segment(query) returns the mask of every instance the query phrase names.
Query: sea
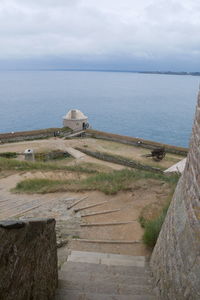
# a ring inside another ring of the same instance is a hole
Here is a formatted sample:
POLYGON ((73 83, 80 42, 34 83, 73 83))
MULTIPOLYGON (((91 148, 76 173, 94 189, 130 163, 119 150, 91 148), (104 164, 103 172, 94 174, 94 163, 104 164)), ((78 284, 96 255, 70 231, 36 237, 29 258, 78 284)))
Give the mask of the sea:
POLYGON ((198 76, 178 75, 146 74, 127 72, 81 71, 0 71, 0 133, 22 131, 62 126, 62 117, 71 109, 80 109, 84 114, 88 116, 90 125, 93 129, 151 140, 178 146, 188 146, 190 139, 196 104, 200 78, 198 76))

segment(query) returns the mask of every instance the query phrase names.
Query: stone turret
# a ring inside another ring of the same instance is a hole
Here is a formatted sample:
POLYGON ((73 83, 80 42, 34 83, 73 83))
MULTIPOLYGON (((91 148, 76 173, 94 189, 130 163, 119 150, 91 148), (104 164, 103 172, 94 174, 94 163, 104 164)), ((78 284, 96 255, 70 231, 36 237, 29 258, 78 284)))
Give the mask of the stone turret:
POLYGON ((81 111, 76 109, 71 109, 63 118, 63 125, 64 127, 68 127, 75 131, 79 130, 83 130, 87 128, 88 126, 88 117, 84 115, 81 111))

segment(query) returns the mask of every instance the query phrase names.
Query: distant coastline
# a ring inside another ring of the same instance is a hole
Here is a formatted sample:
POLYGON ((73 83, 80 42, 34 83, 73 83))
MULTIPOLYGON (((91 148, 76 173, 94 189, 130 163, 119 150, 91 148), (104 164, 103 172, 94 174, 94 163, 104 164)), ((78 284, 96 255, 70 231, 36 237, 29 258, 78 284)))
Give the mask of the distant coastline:
POLYGON ((183 75, 196 76, 200 76, 200 72, 189 72, 183 71, 179 72, 171 71, 139 71, 131 70, 127 70, 103 69, 42 69, 41 72, 42 70, 47 71, 77 71, 100 72, 118 72, 143 74, 150 74, 167 75, 183 75))
POLYGON ((125 73, 129 73, 144 74, 148 74, 167 75, 175 75, 200 76, 200 72, 196 72, 176 71, 143 71, 133 70, 113 69, 96 69, 86 68, 82 69, 76 68, 37 68, 39 69, 25 68, 20 69, 16 68, 18 69, 0 69, 0 71, 62 71, 68 71, 72 72, 71 71, 77 72, 75 71, 82 72, 106 72, 125 73))
POLYGON ((200 72, 180 72, 164 71, 140 71, 136 73, 149 74, 156 74, 163 75, 161 74, 168 75, 187 75, 196 76, 200 76, 200 72))

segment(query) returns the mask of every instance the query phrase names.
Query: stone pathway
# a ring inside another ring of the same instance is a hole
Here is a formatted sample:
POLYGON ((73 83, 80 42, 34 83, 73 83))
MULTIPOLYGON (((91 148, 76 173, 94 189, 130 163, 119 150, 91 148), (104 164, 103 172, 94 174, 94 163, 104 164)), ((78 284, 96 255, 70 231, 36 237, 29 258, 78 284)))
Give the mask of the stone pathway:
POLYGON ((59 273, 59 287, 57 291, 55 300, 124 300, 156 300, 157 298, 152 290, 150 273, 148 263, 144 256, 129 256, 94 252, 72 251, 68 258, 67 262, 63 265, 61 270, 59 273))
POLYGON ((150 273, 148 263, 148 258, 149 252, 139 239, 141 236, 141 229, 140 224, 136 220, 136 216, 131 199, 122 199, 124 198, 106 200, 106 195, 100 205, 95 205, 95 199, 88 198, 70 207, 82 219, 80 226, 80 237, 72 240, 69 245, 71 253, 68 257, 67 261, 63 264, 59 273, 59 287, 56 294, 56 300, 64 300, 66 299, 75 300, 153 300, 157 299, 152 289, 150 273))
POLYGON ((85 157, 86 155, 83 153, 71 147, 66 147, 64 148, 66 152, 67 152, 73 157, 77 159, 81 159, 85 157))

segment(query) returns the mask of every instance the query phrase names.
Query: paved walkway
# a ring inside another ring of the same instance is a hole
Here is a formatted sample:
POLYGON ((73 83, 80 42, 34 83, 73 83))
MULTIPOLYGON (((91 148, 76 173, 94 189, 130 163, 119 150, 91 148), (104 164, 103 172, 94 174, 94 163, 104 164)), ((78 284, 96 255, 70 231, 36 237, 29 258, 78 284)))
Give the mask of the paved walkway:
POLYGON ((83 153, 71 147, 66 147, 65 150, 67 152, 73 157, 77 159, 81 159, 85 157, 86 155, 83 153))

